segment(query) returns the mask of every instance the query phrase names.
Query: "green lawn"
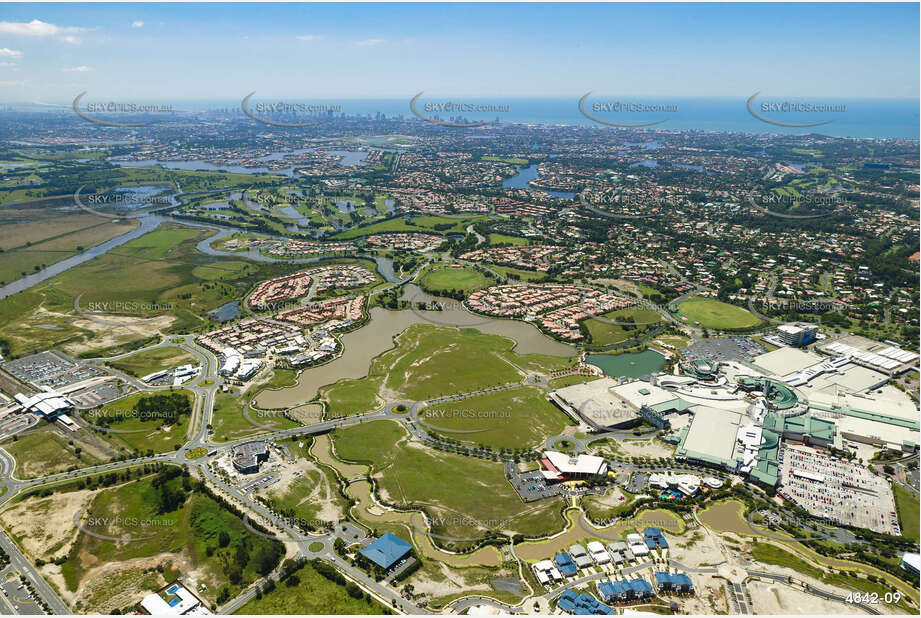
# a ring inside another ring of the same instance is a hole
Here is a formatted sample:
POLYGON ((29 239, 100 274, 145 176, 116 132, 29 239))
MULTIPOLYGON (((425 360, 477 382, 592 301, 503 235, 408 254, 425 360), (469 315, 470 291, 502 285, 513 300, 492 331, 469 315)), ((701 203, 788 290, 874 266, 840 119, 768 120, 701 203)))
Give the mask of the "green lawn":
POLYGON ((545 273, 529 270, 520 269, 515 267, 490 264, 488 267, 497 273, 508 277, 511 283, 518 281, 526 282, 540 280, 546 277, 545 273))
MULTIPOLYGON (((220 392, 216 394, 211 423, 215 440, 221 442, 233 441, 265 433, 269 430, 254 424, 244 416, 244 402, 239 397, 229 393, 220 392)), ((256 423, 278 429, 285 429, 297 427, 298 423, 288 419, 278 412, 263 412, 250 410, 247 415, 256 423)))
POLYGON ((192 272, 193 276, 203 280, 211 281, 222 280, 233 280, 255 272, 259 269, 251 262, 226 260, 196 267, 192 272))
POLYGON ((560 502, 556 499, 548 499, 524 507, 518 495, 505 478, 503 464, 399 443, 407 436, 404 429, 392 421, 374 421, 370 423, 337 430, 332 435, 337 455, 343 458, 370 462, 379 481, 379 490, 386 500, 399 506, 424 508, 432 519, 434 533, 459 538, 475 538, 489 530, 511 530, 530 536, 550 534, 561 529, 564 524, 559 512, 560 502))
POLYGON ((903 536, 916 542, 919 541, 919 504, 919 499, 906 489, 897 483, 893 483, 892 486, 896 507, 903 536))
POLYGON ((427 407, 420 417, 434 433, 463 442, 478 444, 497 449, 539 448, 548 437, 560 434, 568 423, 568 418, 555 406, 547 400, 542 389, 531 387, 520 387, 512 389, 490 393, 453 402, 427 407), (470 431, 476 433, 461 433, 470 431))
POLYGON ((297 382, 297 371, 290 369, 276 368, 271 378, 260 386, 260 390, 273 389, 277 389, 292 386, 297 382))
POLYGON ((325 398, 328 403, 330 417, 347 416, 352 416, 373 411, 379 408, 383 403, 378 394, 383 380, 383 376, 371 376, 367 378, 342 380, 322 390, 321 397, 325 398))
POLYGON ((601 346, 615 344, 635 338, 649 322, 656 323, 660 322, 662 318, 656 311, 643 307, 630 307, 606 313, 600 317, 613 321, 626 322, 631 320, 639 326, 629 326, 609 323, 594 319, 590 319, 585 322, 591 336, 591 344, 601 346))
POLYGON ((524 166, 528 165, 529 161, 528 159, 517 157, 504 157, 488 155, 480 157, 482 161, 486 161, 501 162, 520 166, 524 166))
POLYGON ((517 366, 526 371, 542 374, 546 374, 571 368, 575 365, 578 359, 577 357, 567 357, 551 356, 537 353, 527 354, 517 354, 512 351, 502 353, 502 356, 517 366))
POLYGON ((406 437, 406 433, 399 423, 387 420, 376 420, 337 430, 332 436, 336 454, 340 458, 347 461, 367 464, 377 470, 389 467, 397 453, 396 444, 406 437))
POLYGON ((295 571, 286 581, 277 584, 275 588, 260 599, 254 598, 240 608, 236 613, 247 615, 261 615, 265 614, 282 615, 378 615, 391 610, 357 591, 349 595, 349 588, 328 579, 309 563, 295 571))
POLYGON ((179 347, 169 346, 136 353, 108 364, 112 367, 135 377, 142 377, 158 371, 173 368, 190 363, 197 363, 195 357, 179 347))
POLYGON ((462 290, 466 296, 489 285, 493 282, 477 269, 472 267, 453 268, 449 266, 439 266, 425 272, 419 283, 424 289, 432 291, 441 291, 462 290))
POLYGON ((514 341, 499 336, 482 334, 471 329, 461 330, 430 325, 414 325, 400 336, 398 347, 379 357, 373 364, 372 374, 387 373, 385 386, 415 401, 428 399, 443 395, 471 392, 520 380, 520 374, 500 357, 500 353, 510 351, 514 341))
POLYGON ((678 308, 678 312, 686 316, 690 323, 699 322, 702 327, 718 329, 735 329, 756 326, 760 323, 759 319, 745 309, 712 299, 698 298, 692 298, 681 303, 678 308))
POLYGON ((525 246, 529 244, 529 240, 523 237, 514 236, 498 233, 491 233, 487 236, 489 245, 504 245, 525 246))

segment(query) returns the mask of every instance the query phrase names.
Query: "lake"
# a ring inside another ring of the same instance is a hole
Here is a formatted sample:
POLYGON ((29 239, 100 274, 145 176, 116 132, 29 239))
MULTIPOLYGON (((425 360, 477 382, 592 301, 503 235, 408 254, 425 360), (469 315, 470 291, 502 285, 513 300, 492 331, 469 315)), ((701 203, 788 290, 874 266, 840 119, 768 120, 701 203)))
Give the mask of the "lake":
POLYGON ((518 174, 502 181, 502 188, 525 188, 543 191, 545 193, 558 198, 570 200, 574 198, 575 193, 566 191, 557 191, 529 185, 530 181, 535 180, 538 176, 538 164, 533 164, 528 167, 520 169, 518 174))
POLYGON ((589 355, 585 362, 601 369, 605 375, 613 377, 621 377, 636 378, 661 371, 666 361, 664 356, 652 350, 646 350, 638 353, 628 353, 617 355, 603 354, 589 355))

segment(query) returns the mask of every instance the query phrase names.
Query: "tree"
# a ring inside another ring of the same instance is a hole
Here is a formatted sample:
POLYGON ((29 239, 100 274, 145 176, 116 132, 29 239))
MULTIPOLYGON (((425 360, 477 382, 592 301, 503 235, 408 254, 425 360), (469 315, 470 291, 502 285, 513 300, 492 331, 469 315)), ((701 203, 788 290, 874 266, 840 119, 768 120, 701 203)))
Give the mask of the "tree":
POLYGON ((248 563, 250 559, 249 553, 244 543, 237 547, 235 555, 235 562, 241 569, 245 567, 248 563))
POLYGON ((228 546, 230 542, 230 537, 227 531, 220 531, 218 539, 219 546, 223 548, 228 546))

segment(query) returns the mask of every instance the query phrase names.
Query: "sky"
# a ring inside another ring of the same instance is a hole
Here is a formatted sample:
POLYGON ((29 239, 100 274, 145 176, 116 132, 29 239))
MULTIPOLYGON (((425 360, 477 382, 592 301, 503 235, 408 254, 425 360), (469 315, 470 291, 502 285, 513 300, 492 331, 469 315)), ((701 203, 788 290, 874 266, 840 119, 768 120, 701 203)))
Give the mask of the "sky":
POLYGON ((0 102, 68 103, 85 90, 95 99, 130 101, 238 100, 250 92, 292 99, 407 98, 421 91, 441 95, 499 97, 577 97, 589 91, 631 96, 746 97, 757 91, 787 97, 866 98, 919 98, 919 3, 701 4, 244 4, 104 4, 4 4, 0 5, 0 102))

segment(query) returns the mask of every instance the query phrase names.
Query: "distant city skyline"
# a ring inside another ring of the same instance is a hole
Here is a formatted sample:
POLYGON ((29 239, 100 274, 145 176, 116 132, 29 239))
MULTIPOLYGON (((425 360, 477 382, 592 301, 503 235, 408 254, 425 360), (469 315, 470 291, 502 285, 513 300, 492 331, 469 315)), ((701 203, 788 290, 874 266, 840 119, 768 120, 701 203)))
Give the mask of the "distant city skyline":
POLYGON ((760 91, 772 97, 846 99, 918 99, 919 86, 918 3, 700 4, 214 4, 4 4, 0 25, 0 102, 70 103, 77 94, 88 90, 96 101, 229 101, 253 91, 266 98, 309 99, 396 99, 425 91, 427 96, 567 98, 589 92, 638 97, 742 97, 760 91))

